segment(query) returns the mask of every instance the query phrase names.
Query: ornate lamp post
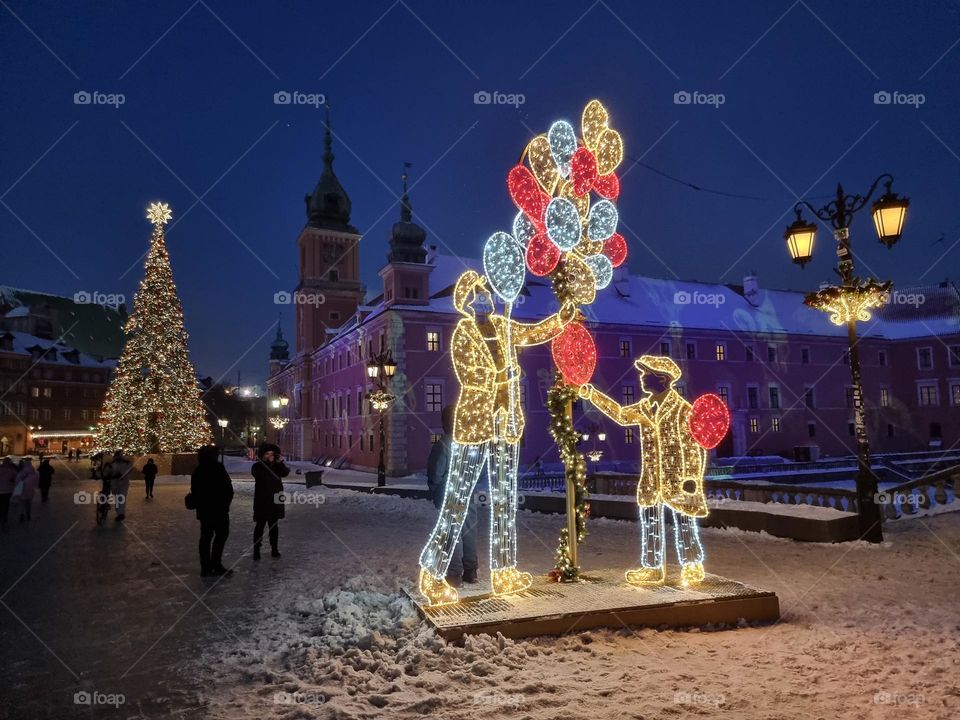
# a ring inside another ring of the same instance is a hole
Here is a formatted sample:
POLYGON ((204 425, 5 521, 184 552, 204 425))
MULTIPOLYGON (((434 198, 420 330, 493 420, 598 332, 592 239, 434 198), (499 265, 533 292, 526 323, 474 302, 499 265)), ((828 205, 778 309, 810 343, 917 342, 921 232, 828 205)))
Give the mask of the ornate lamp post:
POLYGON ((882 307, 888 299, 891 282, 859 277, 855 274, 849 227, 854 214, 866 206, 880 182, 884 181, 885 193, 872 204, 871 211, 879 240, 890 250, 901 238, 909 198, 901 198, 892 191, 893 175, 884 174, 875 179, 865 195, 849 195, 838 183, 835 199, 818 210, 807 201, 798 202, 795 207, 796 219, 785 231, 784 236, 793 261, 802 268, 812 257, 817 226, 802 219, 802 206, 806 207, 820 220, 831 224, 837 244, 837 265, 835 270, 841 281, 839 285, 824 285, 819 291, 806 295, 804 303, 811 307, 829 313, 832 323, 847 326, 854 411, 854 423, 858 462, 857 486, 860 538, 872 542, 882 542, 881 513, 875 499, 877 492, 877 480, 871 469, 863 397, 857 330, 857 322, 871 319, 870 310, 882 307))
POLYGON ((383 488, 386 484, 384 414, 396 398, 387 390, 390 380, 395 374, 397 366, 388 350, 371 357, 367 365, 367 373, 374 386, 374 390, 368 392, 367 396, 373 408, 379 415, 379 439, 380 443, 377 486, 383 488))
POLYGON ((593 439, 592 449, 587 451, 586 454, 590 461, 597 463, 602 459, 603 454, 603 450, 597 447, 597 442, 604 443, 606 440, 606 433, 595 423, 591 423, 588 430, 580 434, 584 443, 588 442, 593 439))
POLYGON ((220 456, 221 464, 224 460, 224 454, 225 432, 229 422, 226 418, 221 418, 217 421, 221 431, 220 436, 221 454, 221 458, 220 456))

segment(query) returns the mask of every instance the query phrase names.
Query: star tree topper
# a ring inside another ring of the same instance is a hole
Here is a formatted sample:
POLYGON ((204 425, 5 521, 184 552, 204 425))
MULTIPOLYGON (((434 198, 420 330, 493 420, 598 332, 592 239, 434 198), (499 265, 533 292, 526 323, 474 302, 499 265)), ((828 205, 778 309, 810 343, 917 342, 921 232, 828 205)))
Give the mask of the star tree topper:
POLYGON ((172 213, 167 203, 156 202, 149 205, 146 214, 147 219, 154 225, 165 225, 172 217, 172 213))

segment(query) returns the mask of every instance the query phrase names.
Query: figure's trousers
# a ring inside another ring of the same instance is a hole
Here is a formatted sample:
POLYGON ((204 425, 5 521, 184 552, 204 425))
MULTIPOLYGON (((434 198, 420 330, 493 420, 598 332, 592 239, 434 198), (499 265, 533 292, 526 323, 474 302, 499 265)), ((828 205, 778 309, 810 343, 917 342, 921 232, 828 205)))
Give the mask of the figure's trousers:
POLYGON ((450 460, 443 503, 437 523, 420 557, 420 566, 436 579, 445 577, 462 529, 468 506, 481 473, 486 468, 489 480, 491 516, 490 551, 490 569, 495 570, 516 566, 517 544, 516 520, 519 444, 499 441, 473 445, 451 443, 450 460))
MULTIPOLYGON (((665 563, 665 542, 664 503, 659 503, 653 506, 640 506, 641 541, 641 563, 643 567, 663 567, 665 563)), ((679 562, 683 564, 702 563, 704 556, 696 518, 671 510, 673 517, 674 539, 679 562)))

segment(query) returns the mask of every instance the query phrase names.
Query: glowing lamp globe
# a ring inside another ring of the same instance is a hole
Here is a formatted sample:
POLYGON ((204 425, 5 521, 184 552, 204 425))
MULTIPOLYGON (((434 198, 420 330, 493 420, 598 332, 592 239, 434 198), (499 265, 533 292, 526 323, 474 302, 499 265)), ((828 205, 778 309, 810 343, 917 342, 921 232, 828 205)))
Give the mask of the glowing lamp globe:
POLYGON ((797 219, 784 231, 784 237, 793 262, 803 267, 812 257, 816 232, 816 224, 808 223, 802 219, 800 210, 796 209, 797 219))
POLYGON ((898 242, 901 236, 909 203, 909 198, 901 198, 891 190, 892 182, 888 181, 886 185, 887 192, 873 204, 871 211, 878 239, 889 248, 898 242))

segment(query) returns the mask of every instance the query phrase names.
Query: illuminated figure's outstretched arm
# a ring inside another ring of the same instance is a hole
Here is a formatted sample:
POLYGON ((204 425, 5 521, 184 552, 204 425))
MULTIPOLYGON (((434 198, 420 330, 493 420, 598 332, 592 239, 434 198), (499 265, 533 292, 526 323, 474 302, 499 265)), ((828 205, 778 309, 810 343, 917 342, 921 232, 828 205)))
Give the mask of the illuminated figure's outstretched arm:
POLYGON ((612 420, 622 426, 641 425, 641 424, 652 425, 652 421, 646 417, 642 411, 640 402, 625 406, 622 406, 610 397, 595 389, 591 384, 587 383, 579 388, 580 397, 590 401, 595 407, 612 420))
POLYGON ((528 346, 542 344, 548 342, 561 334, 568 323, 574 320, 577 315, 576 307, 571 303, 567 303, 555 314, 537 323, 526 324, 511 320, 510 330, 511 330, 513 344, 520 346, 528 346))

